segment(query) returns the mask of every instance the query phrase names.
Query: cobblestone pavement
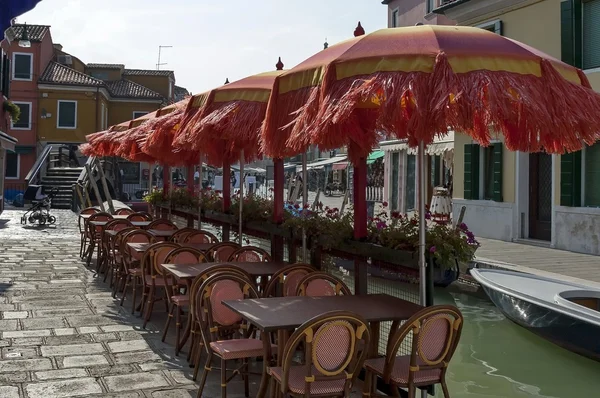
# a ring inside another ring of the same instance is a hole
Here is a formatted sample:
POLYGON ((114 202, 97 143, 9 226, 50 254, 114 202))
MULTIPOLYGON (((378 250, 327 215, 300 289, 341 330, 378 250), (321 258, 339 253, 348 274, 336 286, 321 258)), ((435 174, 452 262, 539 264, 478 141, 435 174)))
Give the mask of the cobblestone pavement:
MULTIPOLYGON (((164 317, 159 317, 144 330, 138 315, 130 315, 130 305, 120 306, 117 300, 113 300, 108 286, 79 260, 79 236, 76 216, 70 211, 52 210, 57 219, 57 226, 41 228, 20 226, 19 221, 22 211, 10 210, 0 215, 0 351, 0 398, 15 398, 103 397, 107 398, 160 397, 178 398, 196 396, 197 387, 191 380, 185 352, 175 358, 173 345, 160 342, 164 317)), ((204 396, 215 397, 220 395, 217 380, 210 380, 204 396)), ((231 397, 240 396, 232 392, 231 397)))

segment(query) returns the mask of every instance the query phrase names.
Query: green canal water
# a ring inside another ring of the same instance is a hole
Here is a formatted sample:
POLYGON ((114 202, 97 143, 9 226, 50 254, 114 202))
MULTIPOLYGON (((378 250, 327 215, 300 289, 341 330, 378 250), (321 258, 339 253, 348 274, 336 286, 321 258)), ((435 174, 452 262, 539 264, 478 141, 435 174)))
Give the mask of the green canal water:
MULTIPOLYGON (((465 318, 461 339, 446 376, 452 398, 495 397, 532 397, 559 398, 600 397, 600 363, 572 353, 557 346, 518 326, 507 319, 500 312, 486 297, 470 293, 451 292, 446 289, 438 289, 434 298, 436 304, 454 304, 461 310, 465 318)), ((444 396, 438 387, 436 397, 444 396)))

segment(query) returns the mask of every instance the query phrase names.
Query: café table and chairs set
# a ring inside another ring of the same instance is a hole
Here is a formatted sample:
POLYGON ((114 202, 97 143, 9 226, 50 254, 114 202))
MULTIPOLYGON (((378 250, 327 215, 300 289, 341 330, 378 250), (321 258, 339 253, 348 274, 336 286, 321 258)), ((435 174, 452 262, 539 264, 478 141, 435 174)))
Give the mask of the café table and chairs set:
POLYGON ((355 295, 341 279, 316 269, 310 264, 287 264, 275 261, 261 248, 220 241, 209 231, 178 227, 169 220, 153 220, 149 214, 123 209, 114 215, 87 208, 80 213, 81 255, 90 266, 92 257, 96 253, 96 272, 104 274, 104 280, 110 279, 114 297, 121 294, 121 306, 126 299, 131 300, 131 312, 139 311, 146 327, 159 300, 168 305, 168 314, 162 337, 164 342, 171 327, 175 327, 175 355, 179 354, 188 342, 187 359, 194 368, 194 381, 200 376, 200 398, 210 372, 220 372, 221 397, 226 397, 228 382, 239 376, 244 381, 245 396, 270 397, 348 397, 359 374, 363 375, 363 397, 385 396, 376 389, 383 384, 395 396, 400 388, 407 389, 410 397, 415 397, 418 389, 440 383, 444 397, 450 397, 446 384, 446 371, 460 338, 463 316, 454 306, 423 306, 385 294, 355 295), (380 344, 381 322, 391 322, 387 343, 380 344), (258 391, 249 392, 252 370, 260 382, 258 391))

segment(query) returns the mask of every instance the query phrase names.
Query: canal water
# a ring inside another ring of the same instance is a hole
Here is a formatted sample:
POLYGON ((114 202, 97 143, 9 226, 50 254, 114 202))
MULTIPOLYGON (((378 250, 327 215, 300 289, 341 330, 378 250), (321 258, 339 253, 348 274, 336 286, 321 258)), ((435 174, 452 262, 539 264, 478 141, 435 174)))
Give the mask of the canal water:
MULTIPOLYGON (((582 397, 600 397, 600 363, 588 359, 561 348, 516 325, 504 317, 498 309, 483 295, 439 289, 435 293, 435 304, 454 304, 461 310, 465 319, 460 342, 447 373, 447 381, 452 398, 495 397, 509 398, 514 397, 575 398, 582 397)), ((436 388, 436 397, 442 397, 441 388, 436 388)))

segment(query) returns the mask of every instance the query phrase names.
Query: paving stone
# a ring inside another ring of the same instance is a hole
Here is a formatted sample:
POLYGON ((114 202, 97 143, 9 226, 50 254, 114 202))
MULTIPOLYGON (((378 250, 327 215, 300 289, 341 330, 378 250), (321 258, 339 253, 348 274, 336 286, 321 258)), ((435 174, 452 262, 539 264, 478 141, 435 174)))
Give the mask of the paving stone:
POLYGON ((102 331, 107 332, 114 332, 131 331, 135 329, 131 326, 127 325, 110 325, 106 326, 101 326, 102 331))
POLYGON ((91 316, 72 317, 68 317, 67 320, 70 326, 75 327, 88 326, 111 325, 117 322, 113 319, 107 317, 99 315, 89 315, 91 316))
POLYGON ((147 372, 145 373, 138 373, 123 375, 105 377, 104 381, 107 387, 110 392, 117 392, 131 390, 156 388, 169 386, 169 383, 163 375, 147 372))
POLYGON ((5 398, 19 398, 19 388, 16 386, 0 386, 0 397, 5 398))
POLYGON ((161 360, 160 356, 152 351, 140 351, 138 352, 129 352, 116 354, 114 355, 115 363, 120 364, 142 363, 147 362, 161 360))
POLYGON ((57 336, 72 335, 76 334, 76 329, 74 328, 61 328, 57 329, 54 329, 54 334, 57 336))
POLYGON ((0 304, 0 311, 13 311, 17 308, 15 308, 15 304, 0 304))
POLYGON ((28 384, 25 389, 29 398, 46 398, 50 397, 55 398, 64 398, 78 396, 86 396, 90 394, 102 393, 102 389, 99 383, 93 377, 70 380, 64 380, 49 382, 45 382, 33 384, 28 384))
POLYGON ((7 372, 32 371, 52 369, 52 364, 49 358, 38 358, 34 359, 7 360, 0 361, 0 372, 4 373, 7 372))
POLYGON ((90 327, 80 327, 78 330, 80 334, 84 334, 95 333, 100 331, 98 327, 94 326, 90 327))
POLYGON ((189 373, 187 375, 184 371, 178 370, 170 370, 168 371, 167 371, 170 377, 178 384, 188 384, 193 383, 193 379, 192 381, 191 376, 189 373))
POLYGON ((3 338, 12 338, 35 337, 41 337, 50 336, 51 333, 49 329, 42 329, 38 330, 32 330, 12 331, 8 331, 2 332, 3 338))
POLYGON ((102 355, 82 355, 78 356, 70 356, 62 358, 62 367, 65 368, 80 367, 84 367, 100 365, 108 365, 109 363, 107 359, 102 355))
POLYGON ((82 307, 78 308, 66 308, 54 309, 34 310, 33 313, 34 317, 46 318, 51 317, 57 317, 79 315, 84 315, 93 314, 90 308, 86 307, 82 307))
POLYGON ((52 336, 46 338, 46 345, 55 345, 76 344, 81 344, 90 343, 93 341, 92 336, 88 335, 66 335, 62 336, 52 336))
POLYGON ((189 398, 191 397, 190 392, 189 390, 179 389, 175 389, 177 390, 167 390, 155 391, 151 393, 151 397, 154 398, 189 398))
POLYGON ((34 372, 34 375, 37 380, 42 380, 65 379, 69 379, 89 376, 86 370, 82 368, 75 368, 71 369, 64 369, 45 371, 34 372))
POLYGON ((25 330, 36 329, 64 328, 66 325, 62 318, 40 318, 36 319, 35 318, 31 319, 25 319, 21 321, 25 330))
POLYGON ((6 311, 2 312, 2 318, 5 319, 23 319, 28 317, 28 312, 26 311, 6 311))
POLYGON ((29 372, 13 372, 11 373, 0 373, 0 385, 3 385, 15 383, 20 383, 25 382, 29 380, 29 372))
POLYGON ((138 331, 127 331, 123 332, 118 332, 118 334, 121 340, 131 340, 142 339, 144 338, 144 334, 143 334, 138 331))
POLYGON ((2 347, 6 347, 11 345, 11 342, 8 340, 0 340, 0 348, 2 347))
POLYGON ((170 365, 166 363, 161 361, 162 362, 152 362, 140 363, 138 364, 139 368, 143 371, 150 371, 168 369, 170 365))
POLYGON ((7 359, 13 359, 24 358, 22 359, 36 358, 40 356, 36 347, 29 347, 14 346, 2 348, 2 358, 7 359))
POLYGON ((132 365, 116 365, 114 366, 108 365, 106 366, 93 366, 89 368, 90 376, 97 377, 101 377, 105 376, 114 375, 134 373, 136 371, 132 365))
POLYGON ((101 342, 119 340, 119 338, 116 333, 110 332, 112 333, 95 333, 92 335, 94 340, 97 342, 101 342))
POLYGON ((12 345, 17 346, 39 346, 43 344, 43 338, 39 337, 27 337, 25 338, 18 338, 12 339, 12 345))
POLYGON ((151 349, 145 340, 132 340, 128 341, 124 341, 107 343, 109 348, 113 353, 117 353, 133 351, 141 351, 151 349))
POLYGON ((104 348, 101 344, 95 343, 90 344, 72 344, 52 346, 42 346, 41 348, 42 356, 46 357, 55 356, 84 355, 91 354, 95 354, 104 352, 104 348))
POLYGON ((17 320, 0 320, 0 331, 8 331, 17 330, 17 320))

